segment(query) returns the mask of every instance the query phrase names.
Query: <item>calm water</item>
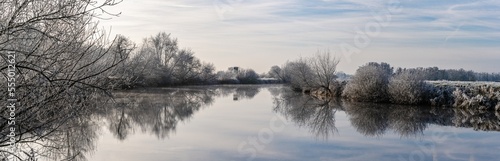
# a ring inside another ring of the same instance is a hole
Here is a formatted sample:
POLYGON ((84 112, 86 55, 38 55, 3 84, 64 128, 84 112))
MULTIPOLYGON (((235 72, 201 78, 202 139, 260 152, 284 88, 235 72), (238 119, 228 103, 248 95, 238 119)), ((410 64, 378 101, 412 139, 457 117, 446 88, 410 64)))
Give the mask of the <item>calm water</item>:
POLYGON ((268 85, 264 86, 224 86, 169 88, 125 91, 115 93, 117 99, 100 104, 83 125, 73 127, 82 127, 71 134, 80 139, 75 145, 72 153, 82 152, 88 161, 132 161, 145 160, 149 161, 180 160, 190 161, 201 160, 219 161, 234 160, 293 160, 297 161, 310 160, 330 161, 331 160, 356 161, 360 160, 403 161, 433 160, 437 161, 460 160, 474 161, 483 160, 499 160, 500 156, 500 122, 498 113, 443 109, 435 109, 427 107, 421 107, 351 103, 335 100, 316 100, 306 96, 288 91, 286 87, 279 85, 268 85))

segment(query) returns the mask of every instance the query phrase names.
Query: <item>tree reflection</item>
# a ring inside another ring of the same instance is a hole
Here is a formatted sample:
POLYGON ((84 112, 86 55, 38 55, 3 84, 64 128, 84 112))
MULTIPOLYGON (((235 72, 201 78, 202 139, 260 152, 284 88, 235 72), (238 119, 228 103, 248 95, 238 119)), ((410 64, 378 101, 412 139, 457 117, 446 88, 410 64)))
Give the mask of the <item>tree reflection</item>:
MULTIPOLYGON (((10 153, 6 147, 8 147, 7 119, 3 117, 0 123, 2 130, 0 137, 0 160, 6 159, 7 156, 15 156, 19 160, 26 160, 36 158, 43 158, 49 160, 86 160, 85 155, 95 150, 95 141, 98 136, 98 131, 103 124, 107 124, 108 129, 118 140, 125 140, 130 135, 137 131, 152 134, 162 139, 167 138, 174 133, 179 122, 189 121, 193 114, 204 107, 212 104, 216 96, 237 94, 244 98, 251 98, 259 92, 259 87, 219 86, 212 86, 208 87, 171 88, 159 89, 148 89, 118 92, 113 93, 113 99, 104 95, 93 95, 89 97, 79 97, 80 95, 71 92, 65 95, 58 95, 57 101, 47 102, 41 102, 51 108, 42 109, 32 108, 20 108, 16 124, 20 129, 16 138, 17 151, 10 153)), ((27 107, 38 102, 25 101, 22 107, 27 107)))
POLYGON ((245 99, 251 99, 255 96, 260 92, 260 88, 262 88, 262 86, 250 85, 224 85, 220 86, 215 86, 219 88, 217 89, 220 93, 220 95, 224 97, 231 96, 234 101, 237 101, 245 99))
POLYGON ((499 111, 493 112, 480 110, 466 109, 453 109, 455 116, 452 120, 453 125, 457 126, 458 127, 463 127, 472 128, 477 131, 500 131, 500 115, 499 111))
POLYGON ((472 128, 475 130, 488 131, 500 131, 500 118, 498 112, 453 108, 443 108, 414 106, 392 105, 387 105, 363 103, 346 103, 345 105, 346 113, 349 114, 352 125, 357 128, 358 132, 368 136, 379 136, 385 133, 386 130, 390 129, 401 136, 406 137, 412 137, 422 135, 424 130, 431 124, 443 126, 450 126, 472 128))
POLYGON ((210 86, 208 87, 170 88, 166 89, 150 89, 142 91, 137 90, 120 92, 115 93, 115 97, 114 102, 108 102, 107 105, 109 110, 100 116, 105 118, 109 124, 109 129, 117 139, 124 140, 137 129, 145 133, 149 133, 154 135, 161 139, 168 138, 171 134, 175 132, 178 123, 188 121, 194 113, 205 107, 211 105, 214 101, 214 97, 223 96, 227 97, 233 95, 237 95, 238 99, 246 98, 251 99, 259 92, 261 87, 257 86, 210 86))
POLYGON ((365 103, 344 103, 346 112, 350 117, 351 124, 362 134, 368 136, 382 136, 387 130, 391 130, 403 137, 415 137, 423 134, 423 132, 428 126, 430 124, 449 125, 450 119, 454 116, 448 109, 433 109, 429 107, 396 105, 365 103))
MULTIPOLYGON (((46 158, 49 160, 73 160, 77 161, 86 159, 84 154, 93 151, 95 147, 94 142, 98 135, 99 124, 94 117, 93 114, 97 106, 98 99, 95 94, 88 97, 77 97, 80 95, 58 95, 56 101, 44 102, 44 108, 34 108, 37 103, 36 100, 24 99, 24 101, 18 110, 16 117, 16 128, 15 145, 14 149, 10 149, 8 140, 10 137, 4 135, 7 128, 2 127, 2 134, 0 137, 0 158, 14 160, 33 160, 36 158, 46 158)), ((5 125, 4 119, 0 124, 5 125)))
POLYGON ((129 134, 133 133, 136 127, 143 132, 154 134, 159 138, 168 138, 171 133, 175 132, 178 123, 189 120, 194 113, 203 107, 211 104, 214 100, 214 96, 218 95, 218 90, 196 90, 192 89, 188 90, 182 89, 155 89, 158 91, 143 91, 121 92, 115 94, 115 102, 110 102, 107 104, 110 110, 103 116, 109 123, 109 129, 117 139, 122 140, 126 139, 129 134))
POLYGON ((354 103, 352 104, 345 104, 346 108, 346 112, 349 116, 352 126, 356 127, 357 131, 362 134, 368 136, 379 136, 384 134, 389 127, 389 116, 387 112, 388 110, 385 105, 369 104, 354 103))
POLYGON ((312 99, 311 97, 304 95, 300 93, 289 91, 284 87, 282 92, 274 97, 274 105, 275 103, 274 111, 279 113, 283 115, 288 119, 293 121, 299 126, 310 128, 311 133, 313 133, 316 137, 324 139, 328 139, 329 136, 334 134, 337 130, 335 123, 335 114, 341 107, 338 100, 324 100, 312 99))
MULTIPOLYGON (((85 156, 94 150, 99 131, 104 124, 116 139, 124 140, 137 131, 150 134, 162 139, 167 138, 174 133, 179 123, 189 121, 193 114, 212 104, 216 97, 230 97, 237 94, 239 98, 251 99, 263 88, 258 86, 208 86, 210 87, 162 88, 114 92, 114 99, 100 95, 88 95, 84 93, 66 93, 53 98, 58 101, 37 102, 25 100, 19 109, 16 125, 19 129, 16 138, 16 145, 18 149, 14 154, 20 160, 26 160, 32 158, 47 158, 47 160, 86 160, 85 156), (44 109, 38 108, 29 108, 40 103, 46 106, 36 105, 36 107, 48 107, 44 109)), ((486 131, 500 131, 500 116, 498 112, 451 108, 439 108, 378 104, 344 102, 340 100, 322 100, 288 90, 286 87, 268 88, 273 96, 274 105, 273 110, 302 127, 308 128, 317 138, 328 139, 338 131, 335 125, 337 112, 344 111, 353 126, 360 133, 367 136, 381 136, 388 131, 396 133, 403 137, 415 137, 423 134, 423 131, 431 125, 463 127, 486 131)), ((0 136, 0 160, 12 155, 5 149, 8 147, 7 118, 1 118, 0 123, 2 132, 0 136)), ((25 92, 26 97, 31 94, 42 91, 25 92)))
POLYGON ((337 130, 335 126, 335 113, 340 110, 346 113, 353 127, 360 133, 366 136, 374 136, 379 137, 383 135, 389 130, 403 137, 415 137, 423 135, 424 130, 428 128, 431 124, 443 126, 449 126, 473 128, 474 130, 491 131, 500 131, 500 116, 499 112, 489 111, 469 110, 465 109, 430 107, 384 104, 345 102, 338 100, 321 100, 299 93, 292 92, 282 88, 280 92, 276 92, 276 89, 272 89, 274 100, 274 111, 281 114, 298 125, 308 127, 314 135, 320 138, 328 138, 331 134, 337 130))

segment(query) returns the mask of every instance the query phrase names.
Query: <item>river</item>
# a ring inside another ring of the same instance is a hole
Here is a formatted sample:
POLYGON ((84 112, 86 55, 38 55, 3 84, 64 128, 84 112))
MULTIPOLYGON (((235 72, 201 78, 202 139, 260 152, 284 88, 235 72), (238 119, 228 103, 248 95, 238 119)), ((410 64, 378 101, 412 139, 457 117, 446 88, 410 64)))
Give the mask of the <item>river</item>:
MULTIPOLYGON (((362 160, 407 161, 433 160, 438 161, 465 160, 475 161, 482 160, 495 160, 499 158, 500 144, 500 114, 493 112, 470 111, 444 108, 358 103, 347 102, 340 100, 318 100, 302 94, 293 92, 283 85, 223 85, 219 86, 201 86, 170 88, 151 88, 114 92, 115 99, 101 102, 84 116, 75 118, 70 127, 60 131, 65 134, 51 140, 63 139, 65 143, 57 144, 60 151, 59 159, 73 155, 78 156, 69 160, 110 161, 163 161, 167 160, 180 161, 193 161, 197 160, 214 161, 244 160, 253 161, 281 160, 294 161, 314 160, 327 161, 333 160, 354 161, 362 160)), ((49 154, 51 147, 47 146, 39 154, 49 154)), ((43 157, 38 160, 52 160, 43 157)))

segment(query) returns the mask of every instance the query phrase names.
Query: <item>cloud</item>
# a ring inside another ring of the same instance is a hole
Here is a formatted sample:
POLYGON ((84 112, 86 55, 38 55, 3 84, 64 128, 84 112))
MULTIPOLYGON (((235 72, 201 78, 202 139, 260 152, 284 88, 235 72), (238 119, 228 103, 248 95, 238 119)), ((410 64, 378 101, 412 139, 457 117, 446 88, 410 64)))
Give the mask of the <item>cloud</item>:
MULTIPOLYGON (((256 69, 259 73, 266 71, 273 65, 283 64, 288 59, 294 59, 300 56, 312 55, 316 50, 331 49, 335 48, 342 43, 354 43, 354 39, 357 33, 364 30, 365 24, 378 22, 374 15, 387 14, 391 17, 389 23, 381 29, 381 33, 371 38, 369 47, 380 48, 393 48, 392 52, 402 52, 400 48, 410 48, 417 51, 423 48, 449 48, 460 53, 465 48, 483 47, 487 53, 495 53, 500 47, 500 3, 492 0, 484 1, 459 0, 455 1, 412 1, 400 0, 401 12, 389 14, 388 8, 395 4, 396 0, 381 0, 373 1, 351 0, 313 0, 309 1, 291 0, 274 1, 256 0, 215 0, 211 1, 193 0, 174 0, 170 1, 152 0, 137 1, 129 0, 122 3, 112 10, 122 12, 122 16, 101 23, 105 26, 113 26, 113 33, 123 34, 138 42, 143 38, 157 33, 161 31, 170 32, 175 37, 179 38, 181 46, 192 48, 202 60, 212 62, 217 65, 218 69, 224 69, 228 66, 237 65, 256 69)), ((390 55, 395 55, 374 52, 366 48, 362 52, 374 54, 383 60, 392 61, 390 55)), ((431 59, 438 52, 420 54, 422 60, 431 59)), ((345 63, 350 73, 361 64, 345 63)), ((475 70, 488 70, 479 67, 475 70)), ((500 55, 493 58, 498 59, 500 55)))

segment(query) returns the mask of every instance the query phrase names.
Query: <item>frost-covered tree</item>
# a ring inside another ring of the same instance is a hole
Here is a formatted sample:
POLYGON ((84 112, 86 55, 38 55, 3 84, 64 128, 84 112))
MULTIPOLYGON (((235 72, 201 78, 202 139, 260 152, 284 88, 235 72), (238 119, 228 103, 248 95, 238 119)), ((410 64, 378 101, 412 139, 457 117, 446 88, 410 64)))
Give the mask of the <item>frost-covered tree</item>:
POLYGON ((389 101, 388 88, 389 79, 392 74, 392 69, 389 64, 385 63, 380 63, 382 64, 372 62, 359 68, 355 74, 346 86, 343 92, 343 96, 347 98, 355 101, 368 102, 385 102, 389 101))
POLYGON ((276 66, 272 66, 270 70, 267 74, 269 76, 273 78, 279 79, 280 81, 284 81, 283 76, 283 72, 281 68, 279 66, 275 65, 276 66))
POLYGON ((245 84, 255 84, 259 83, 258 81, 259 75, 252 69, 242 69, 237 75, 236 77, 239 81, 240 83, 245 84))
POLYGON ((199 78, 202 84, 203 83, 208 84, 212 84, 216 83, 217 77, 218 76, 214 73, 215 71, 215 66, 211 63, 202 63, 201 72, 199 78))
POLYGON ((202 72, 202 65, 199 59, 194 56, 194 52, 190 50, 186 49, 183 49, 178 52, 172 59, 173 59, 173 64, 172 62, 173 67, 171 72, 174 80, 174 84, 188 84, 193 83, 197 81, 202 72))
POLYGON ((313 79, 314 75, 314 74, 306 59, 302 58, 299 59, 295 61, 293 61, 287 62, 284 66, 284 77, 286 77, 289 79, 289 83, 294 90, 299 90, 310 89, 314 87, 313 79))
POLYGON ((161 64, 161 60, 159 60, 157 56, 152 52, 148 45, 142 44, 140 48, 135 53, 127 62, 125 66, 130 73, 126 73, 126 75, 131 75, 131 79, 136 80, 133 82, 134 86, 156 86, 163 85, 167 84, 171 82, 171 76, 168 70, 161 64))
POLYGON ((320 52, 318 51, 314 57, 308 58, 300 58, 297 60, 287 62, 281 69, 277 66, 273 66, 270 71, 269 74, 279 78, 284 82, 290 84, 293 89, 298 90, 302 90, 321 89, 331 94, 333 89, 338 89, 335 86, 339 84, 336 80, 336 72, 339 61, 335 56, 332 56, 330 52, 320 52))
POLYGON ((330 52, 318 52, 314 57, 310 59, 309 63, 311 69, 313 73, 313 86, 316 88, 321 88, 324 90, 328 91, 329 93, 333 92, 332 89, 335 84, 336 79, 337 65, 339 64, 340 60, 337 58, 331 55, 330 52))
POLYGON ((129 68, 129 75, 135 84, 141 86, 161 86, 178 85, 211 83, 215 80, 214 67, 210 64, 204 64, 195 56, 193 51, 189 49, 180 49, 177 45, 177 39, 172 37, 168 34, 161 32, 155 36, 144 39, 143 43, 139 49, 127 63, 126 68, 129 68))
POLYGON ((424 82, 424 76, 422 72, 416 71, 410 71, 406 70, 399 73, 395 75, 390 79, 388 87, 388 92, 390 95, 390 100, 392 103, 403 104, 417 104, 422 103, 426 100, 426 96, 429 92, 430 86, 424 82))
POLYGON ((137 82, 137 78, 133 75, 136 70, 138 66, 137 65, 132 68, 128 65, 132 64, 130 59, 128 59, 131 54, 135 49, 135 44, 130 40, 124 36, 118 34, 115 44, 110 48, 112 52, 121 53, 127 57, 127 58, 124 62, 119 64, 113 69, 107 73, 108 77, 108 80, 104 82, 107 86, 113 89, 120 88, 132 88, 137 82))
MULTIPOLYGON (((15 97, 18 101, 16 120, 17 139, 20 150, 28 150, 30 146, 26 144, 34 144, 37 148, 43 142, 50 141, 42 138, 54 131, 56 127, 66 127, 68 119, 72 118, 76 112, 87 110, 86 102, 99 96, 100 92, 106 92, 107 88, 105 82, 108 78, 107 74, 127 58, 128 52, 119 44, 125 44, 119 37, 113 41, 107 37, 103 30, 99 30, 96 17, 100 18, 109 16, 105 8, 118 4, 113 0, 12 0, 0 0, 0 57, 0 68, 2 75, 1 83, 6 85, 8 64, 15 65, 16 80, 15 97), (8 52, 15 56, 16 63, 8 63, 8 52)), ((44 152, 52 150, 64 157, 52 160, 83 160, 84 156, 79 153, 63 152, 53 148, 47 148, 50 150, 37 149, 39 154, 52 155, 44 152)), ((1 108, 0 133, 5 134, 9 126, 6 119, 7 108, 1 108)), ((6 147, 8 138, 3 135, 0 139, 0 147, 6 147)), ((26 160, 24 152, 15 153, 19 160, 26 160)), ((6 88, 2 88, 0 93, 7 93, 6 88)), ((7 100, 5 96, 1 100, 7 100)))
POLYGON ((143 52, 150 52, 150 54, 156 59, 153 59, 159 62, 155 62, 162 65, 164 66, 171 67, 175 64, 175 63, 174 59, 179 49, 178 50, 177 40, 176 38, 172 38, 171 35, 164 32, 161 32, 156 35, 150 37, 146 39, 145 38, 143 43, 145 51, 143 52))

